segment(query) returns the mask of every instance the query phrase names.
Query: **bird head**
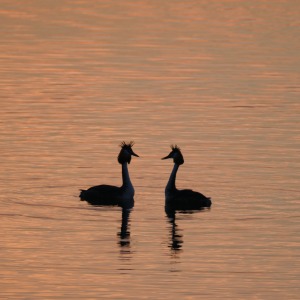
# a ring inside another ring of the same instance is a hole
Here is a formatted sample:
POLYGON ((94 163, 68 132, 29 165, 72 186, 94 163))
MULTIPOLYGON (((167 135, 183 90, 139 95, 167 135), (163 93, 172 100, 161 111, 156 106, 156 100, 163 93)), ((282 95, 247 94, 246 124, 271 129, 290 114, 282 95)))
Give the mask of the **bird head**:
POLYGON ((184 163, 184 159, 180 149, 177 145, 171 145, 171 147, 172 151, 165 157, 161 158, 164 159, 174 158, 173 159, 174 163, 180 165, 182 165, 184 163))
POLYGON ((132 141, 128 143, 127 143, 123 141, 120 145, 121 149, 119 154, 118 157, 118 162, 121 164, 126 163, 130 164, 131 158, 131 156, 134 156, 139 157, 132 149, 134 142, 132 141))

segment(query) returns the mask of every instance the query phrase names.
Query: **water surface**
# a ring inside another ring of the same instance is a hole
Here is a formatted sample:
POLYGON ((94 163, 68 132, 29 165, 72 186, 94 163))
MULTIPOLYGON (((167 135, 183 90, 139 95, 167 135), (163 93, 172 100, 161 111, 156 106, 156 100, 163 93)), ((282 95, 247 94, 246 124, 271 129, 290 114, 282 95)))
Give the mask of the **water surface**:
POLYGON ((1 91, 1 159, 0 186, 1 265, 0 296, 9 299, 175 299, 296 299, 299 294, 299 145, 299 5, 294 1, 164 1, 38 1, 22 2, 1 0, 1 25, 0 83, 1 91), (134 149, 141 158, 133 158, 129 166, 131 178, 136 190, 134 209, 127 215, 119 208, 92 207, 78 199, 79 189, 102 183, 121 185, 121 167, 117 164, 118 145, 123 140, 136 142, 134 149), (177 213, 174 219, 168 218, 164 210, 164 188, 172 168, 172 161, 160 161, 169 153, 172 142, 181 146, 185 161, 177 176, 177 188, 191 188, 213 198, 212 209, 191 213, 177 213))

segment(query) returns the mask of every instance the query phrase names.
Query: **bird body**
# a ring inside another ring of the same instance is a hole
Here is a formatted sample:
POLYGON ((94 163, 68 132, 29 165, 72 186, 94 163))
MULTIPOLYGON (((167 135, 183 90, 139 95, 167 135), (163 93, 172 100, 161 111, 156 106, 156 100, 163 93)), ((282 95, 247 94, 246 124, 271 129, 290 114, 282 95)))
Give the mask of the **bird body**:
POLYGON ((134 192, 134 188, 131 182, 128 169, 128 164, 130 163, 132 155, 138 157, 138 155, 132 151, 133 142, 128 143, 127 145, 124 141, 121 145, 121 150, 118 157, 118 161, 122 166, 122 179, 123 183, 121 187, 109 185, 104 184, 91 187, 86 190, 81 190, 80 197, 82 201, 86 201, 93 205, 117 205, 123 207, 133 205, 134 192))
POLYGON ((211 207, 211 201, 209 197, 207 197, 200 193, 189 189, 178 190, 176 187, 176 177, 179 166, 184 163, 184 159, 179 147, 175 145, 171 147, 172 150, 169 155, 161 159, 173 158, 174 162, 174 166, 170 175, 170 177, 166 186, 165 191, 166 206, 178 210, 189 210, 200 209, 204 207, 211 207))
POLYGON ((87 190, 81 190, 80 196, 81 200, 84 200, 88 202, 93 205, 117 205, 121 202, 122 198, 122 194, 119 187, 108 185, 97 185, 99 186, 94 186, 90 188, 87 190))

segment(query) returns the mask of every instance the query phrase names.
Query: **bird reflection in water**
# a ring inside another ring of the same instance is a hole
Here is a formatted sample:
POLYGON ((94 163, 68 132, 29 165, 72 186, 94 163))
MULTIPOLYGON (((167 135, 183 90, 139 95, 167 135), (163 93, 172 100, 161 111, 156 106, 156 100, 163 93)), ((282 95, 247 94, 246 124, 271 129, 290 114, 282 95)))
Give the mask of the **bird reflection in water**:
POLYGON ((123 207, 122 210, 122 218, 120 232, 117 234, 119 238, 118 240, 118 244, 123 248, 121 252, 126 253, 130 252, 130 233, 129 222, 130 214, 132 210, 132 207, 130 208, 123 207))
MULTIPOLYGON (((130 214, 134 206, 134 200, 133 198, 122 202, 122 203, 118 205, 118 206, 122 208, 122 215, 120 231, 117 232, 118 239, 118 243, 121 248, 121 253, 126 254, 130 253, 130 235, 129 224, 130 214)), ((91 203, 88 203, 91 205, 95 207, 116 207, 113 205, 110 206, 106 205, 95 205, 91 203)))
POLYGON ((171 209, 166 206, 165 209, 168 219, 168 221, 171 225, 170 230, 170 240, 169 247, 175 252, 181 251, 182 246, 183 242, 183 235, 181 234, 179 234, 180 229, 178 229, 178 227, 175 221, 176 219, 176 211, 173 209, 171 209))
POLYGON ((208 210, 210 209, 208 208, 200 208, 196 210, 177 210, 172 206, 168 205, 168 203, 166 200, 165 206, 165 210, 168 220, 168 221, 171 225, 170 230, 170 239, 169 246, 174 253, 178 253, 178 252, 182 251, 183 241, 183 236, 180 232, 182 231, 178 226, 176 223, 176 214, 180 213, 181 214, 193 214, 201 211, 208 210))

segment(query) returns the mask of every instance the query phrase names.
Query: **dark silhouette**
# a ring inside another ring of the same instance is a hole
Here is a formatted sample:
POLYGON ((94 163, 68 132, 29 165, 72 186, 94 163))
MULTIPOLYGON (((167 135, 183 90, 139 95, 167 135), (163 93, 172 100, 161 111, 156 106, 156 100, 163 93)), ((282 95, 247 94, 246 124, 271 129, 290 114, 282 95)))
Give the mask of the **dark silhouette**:
POLYGON ((118 242, 121 247, 129 247, 130 245, 130 236, 129 223, 129 219, 131 211, 131 208, 122 207, 122 220, 121 225, 120 232, 118 232, 119 240, 119 242, 118 242))
POLYGON ((173 251, 177 252, 181 250, 183 242, 183 235, 179 234, 177 225, 175 221, 176 219, 176 211, 168 207, 165 207, 165 211, 167 215, 168 219, 168 221, 171 225, 170 232, 170 242, 169 246, 173 251))
POLYGON ((181 231, 176 223, 176 214, 193 214, 198 212, 207 210, 207 209, 203 207, 199 209, 191 210, 175 210, 173 207, 166 204, 165 209, 166 214, 168 218, 168 222, 171 224, 170 233, 170 241, 169 246, 174 253, 182 250, 183 239, 183 235, 178 232, 181 231))
POLYGON ((211 200, 207 197, 200 193, 189 189, 178 190, 175 183, 176 179, 176 176, 179 166, 184 163, 184 159, 180 149, 177 145, 173 145, 175 146, 171 146, 172 151, 167 156, 162 158, 163 159, 173 158, 174 166, 172 171, 168 182, 165 189, 165 197, 167 206, 174 210, 195 210, 200 209, 204 207, 211 207, 211 200))
POLYGON ((133 204, 134 190, 133 186, 131 182, 128 169, 128 165, 131 160, 131 156, 140 157, 135 153, 133 152, 132 147, 134 144, 134 142, 126 143, 122 141, 121 145, 121 150, 118 156, 118 161, 122 166, 122 179, 123 183, 121 187, 114 186, 110 185, 100 185, 91 187, 86 190, 81 190, 80 196, 79 196, 82 201, 86 201, 92 205, 117 205, 122 207, 129 206, 133 204))

